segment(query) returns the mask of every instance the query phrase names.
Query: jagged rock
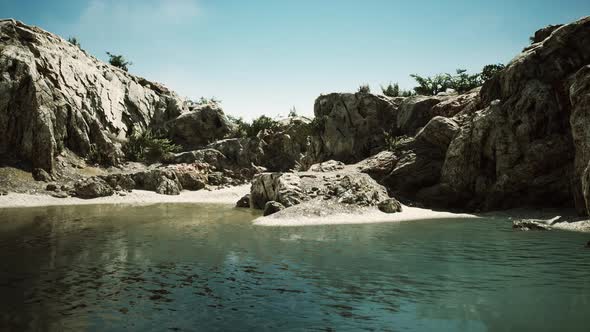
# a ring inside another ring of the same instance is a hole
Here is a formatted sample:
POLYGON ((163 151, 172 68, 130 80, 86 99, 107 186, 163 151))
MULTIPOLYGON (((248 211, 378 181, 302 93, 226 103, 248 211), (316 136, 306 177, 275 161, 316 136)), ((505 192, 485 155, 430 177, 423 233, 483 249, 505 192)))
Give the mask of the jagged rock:
POLYGON ((157 169, 137 173, 132 175, 133 179, 136 184, 136 189, 140 189, 154 191, 161 194, 176 195, 183 189, 174 171, 170 169, 157 169))
POLYGON ((34 168, 32 172, 32 176, 34 180, 39 181, 48 182, 53 180, 53 177, 48 173, 44 170, 40 168, 34 168))
POLYGON ((552 228, 548 225, 532 220, 525 219, 523 220, 514 220, 513 223, 513 229, 516 229, 524 231, 535 230, 551 230, 552 228))
POLYGON ((416 140, 421 140, 439 148, 445 153, 449 145, 460 129, 459 125, 453 119, 437 116, 430 120, 426 126, 417 133, 416 140))
POLYGON ((250 208, 250 199, 251 195, 250 194, 246 194, 236 203, 236 207, 241 208, 250 208))
POLYGON ((169 178, 165 177, 164 177, 159 180, 155 189, 155 192, 160 194, 169 195, 179 195, 180 193, 181 188, 177 182, 169 178))
POLYGON ((45 189, 48 191, 54 191, 58 190, 58 188, 56 184, 55 183, 51 183, 47 185, 45 189))
POLYGON ((169 135, 175 143, 179 144, 188 149, 202 147, 214 140, 222 138, 230 132, 231 125, 223 112, 217 103, 207 103, 209 104, 198 105, 188 112, 182 114, 169 123, 169 135))
POLYGON ((377 206, 379 210, 385 213, 393 213, 402 212, 402 208, 401 203, 394 198, 389 198, 379 202, 377 206))
POLYGON ((535 32, 532 39, 532 43, 538 43, 543 41, 551 35, 554 31, 563 26, 563 25, 559 24, 561 25, 550 25, 539 30, 535 32))
POLYGON ((569 90, 572 109, 570 120, 572 131, 572 135, 576 153, 575 156, 574 168, 577 180, 575 183, 576 188, 575 194, 576 204, 580 213, 590 213, 590 128, 590 65, 583 67, 574 74, 572 78, 572 83, 569 90))
POLYGON ((392 98, 364 93, 334 93, 320 96, 316 99, 314 109, 319 136, 314 143, 312 150, 314 155, 311 159, 320 161, 332 159, 347 163, 356 162, 378 152, 385 146, 384 133, 389 132, 396 127, 397 109, 404 98, 392 98))
POLYGON ((278 202, 274 201, 267 201, 264 207, 263 214, 265 216, 267 216, 273 214, 282 210, 286 207, 282 204, 278 202))
POLYGON ((114 190, 103 180, 97 177, 92 177, 76 182, 74 189, 76 196, 81 198, 88 199, 100 197, 110 196, 114 194, 114 190))
POLYGON ((267 201, 275 201, 281 203, 287 208, 314 199, 331 200, 341 204, 349 204, 359 206, 374 206, 379 202, 388 198, 385 188, 374 181, 371 177, 366 174, 354 172, 336 172, 326 173, 301 172, 297 173, 263 173, 255 177, 252 183, 251 194, 252 207, 262 209, 267 201))
POLYGON ((418 130, 428 123, 434 116, 432 112, 434 106, 440 103, 443 98, 447 96, 413 96, 408 98, 407 98, 402 102, 398 111, 396 124, 399 134, 407 135, 411 136, 415 135, 418 130))
POLYGON ((133 174, 111 174, 99 177, 108 183, 115 191, 117 187, 122 188, 120 190, 130 190, 135 189, 136 185, 135 181, 133 179, 133 174))
POLYGON ((313 172, 332 172, 344 169, 345 165, 345 164, 339 161, 331 160, 328 161, 312 165, 309 169, 308 171, 313 172))
POLYGON ((183 189, 190 190, 200 190, 206 187, 207 181, 207 177, 203 174, 195 170, 175 170, 175 172, 183 189))
POLYGON ((0 156, 10 156, 31 163, 33 167, 51 171, 54 167, 54 157, 67 148, 82 157, 91 157, 95 160, 109 165, 117 162, 122 158, 121 144, 128 135, 150 128, 159 128, 169 121, 188 111, 187 104, 176 95, 160 85, 135 76, 98 60, 76 46, 55 35, 36 27, 28 26, 15 20, 1 20, 0 25, 0 66, 1 70, 0 99, 0 156))

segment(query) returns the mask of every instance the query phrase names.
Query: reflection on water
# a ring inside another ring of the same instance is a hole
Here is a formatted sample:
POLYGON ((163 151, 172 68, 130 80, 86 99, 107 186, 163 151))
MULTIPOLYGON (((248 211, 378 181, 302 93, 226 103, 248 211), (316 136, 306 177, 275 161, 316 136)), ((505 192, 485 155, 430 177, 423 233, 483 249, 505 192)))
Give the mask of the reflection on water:
POLYGON ((537 331, 587 331, 590 324, 590 250, 583 247, 588 235, 563 232, 513 232, 507 220, 470 220, 428 221, 394 224, 299 227, 289 228, 256 227, 250 224, 256 216, 252 211, 213 205, 179 205, 121 206, 82 206, 0 210, 0 330, 109 330, 113 331, 212 330, 336 330, 537 331))

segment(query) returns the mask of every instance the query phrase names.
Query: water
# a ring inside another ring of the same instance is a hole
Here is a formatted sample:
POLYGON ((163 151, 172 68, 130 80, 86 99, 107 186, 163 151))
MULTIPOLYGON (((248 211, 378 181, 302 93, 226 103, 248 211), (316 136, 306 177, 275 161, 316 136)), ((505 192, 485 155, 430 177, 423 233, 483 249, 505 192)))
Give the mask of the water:
POLYGON ((590 327, 590 250, 582 247, 590 238, 588 234, 561 232, 513 232, 507 220, 467 220, 423 221, 395 224, 324 226, 285 228, 252 226, 251 220, 257 216, 254 212, 215 205, 178 205, 140 206, 82 206, 0 210, 0 330, 151 331, 251 330, 262 331, 316 330, 445 331, 588 331, 590 327))

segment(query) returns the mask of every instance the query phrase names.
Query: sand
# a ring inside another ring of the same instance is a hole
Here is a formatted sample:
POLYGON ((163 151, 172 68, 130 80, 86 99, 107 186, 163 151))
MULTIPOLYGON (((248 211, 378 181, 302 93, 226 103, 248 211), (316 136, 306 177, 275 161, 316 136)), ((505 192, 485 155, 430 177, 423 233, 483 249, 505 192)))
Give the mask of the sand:
POLYGON ((233 187, 214 190, 184 191, 179 195, 162 195, 151 191, 135 190, 123 196, 116 195, 105 197, 90 199, 82 199, 74 197, 62 198, 57 198, 42 194, 37 195, 12 193, 0 197, 0 208, 27 207, 55 206, 72 205, 116 204, 147 205, 161 203, 211 203, 230 204, 234 205, 241 197, 250 192, 250 184, 233 187))

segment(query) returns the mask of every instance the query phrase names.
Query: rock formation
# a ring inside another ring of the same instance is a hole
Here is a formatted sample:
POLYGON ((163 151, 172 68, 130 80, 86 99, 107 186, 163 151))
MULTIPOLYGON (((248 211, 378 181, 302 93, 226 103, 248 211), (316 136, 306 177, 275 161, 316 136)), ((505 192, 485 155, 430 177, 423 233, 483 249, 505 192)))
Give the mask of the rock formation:
POLYGON ((133 75, 98 60, 81 49, 57 36, 36 27, 32 27, 14 20, 1 20, 0 25, 0 67, 2 71, 0 78, 0 156, 28 162, 35 168, 41 168, 50 172, 54 169, 56 156, 67 149, 84 158, 89 157, 104 164, 117 164, 122 158, 121 144, 129 135, 149 129, 160 131, 170 128, 175 136, 190 145, 205 144, 224 135, 223 113, 218 109, 205 106, 191 110, 188 103, 161 85, 133 75), (194 127, 194 132, 187 133, 186 125, 194 127))

